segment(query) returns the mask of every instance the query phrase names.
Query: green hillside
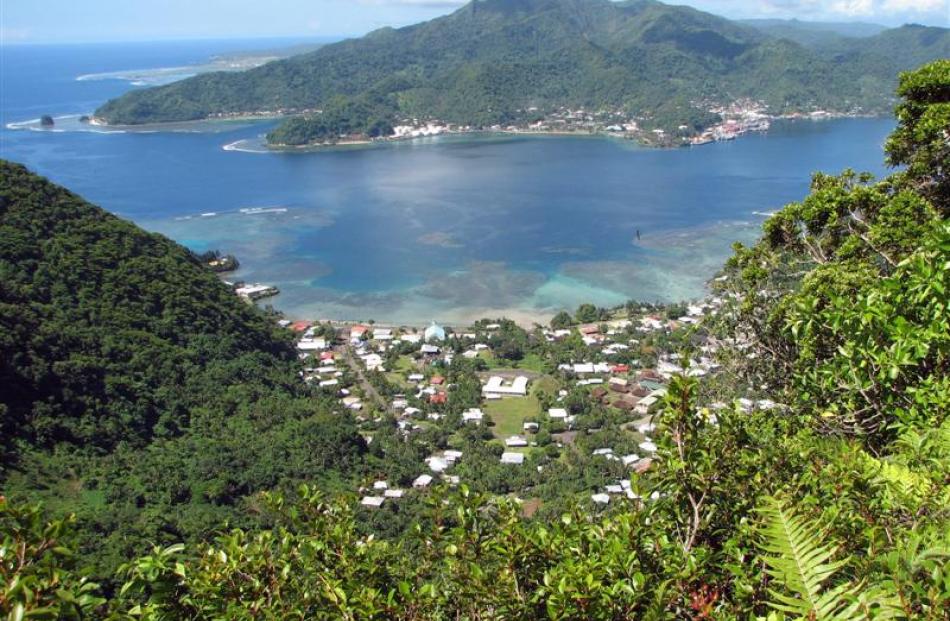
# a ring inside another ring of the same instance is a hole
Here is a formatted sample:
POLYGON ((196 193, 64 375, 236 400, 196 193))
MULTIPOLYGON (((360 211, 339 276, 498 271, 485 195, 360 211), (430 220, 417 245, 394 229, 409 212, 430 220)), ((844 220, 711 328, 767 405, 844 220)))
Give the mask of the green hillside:
POLYGON ((823 46, 822 53, 827 55, 835 62, 843 64, 853 64, 861 72, 867 73, 877 71, 895 74, 906 69, 937 59, 950 58, 950 37, 946 28, 917 25, 906 25, 901 27, 888 30, 876 36, 863 39, 850 39, 823 46))
POLYGON ((947 30, 937 29, 925 38, 886 33, 867 39, 847 40, 852 47, 827 53, 810 50, 790 40, 771 37, 753 28, 686 7, 666 5, 652 0, 478 0, 438 19, 398 29, 388 28, 238 74, 208 74, 153 89, 133 91, 102 106, 95 115, 109 123, 122 124, 188 120, 243 113, 303 114, 308 120, 294 120, 272 133, 272 143, 299 144, 347 134, 384 134, 401 119, 434 119, 462 125, 485 126, 523 121, 563 106, 617 109, 654 119, 659 127, 702 124, 706 111, 698 102, 728 103, 745 96, 766 102, 774 113, 816 109, 883 111, 889 109, 897 72, 941 56, 950 38, 947 30), (903 53, 889 56, 882 50, 897 43, 903 53))
POLYGON ((346 416, 304 391, 290 334, 278 330, 272 317, 245 303, 184 248, 159 235, 147 233, 15 164, 0 160, 0 437, 3 441, 0 481, 8 495, 45 499, 53 506, 77 513, 84 528, 86 560, 112 568, 146 541, 192 539, 222 521, 252 523, 242 503, 253 493, 304 479, 332 480, 357 468, 365 447, 346 416))

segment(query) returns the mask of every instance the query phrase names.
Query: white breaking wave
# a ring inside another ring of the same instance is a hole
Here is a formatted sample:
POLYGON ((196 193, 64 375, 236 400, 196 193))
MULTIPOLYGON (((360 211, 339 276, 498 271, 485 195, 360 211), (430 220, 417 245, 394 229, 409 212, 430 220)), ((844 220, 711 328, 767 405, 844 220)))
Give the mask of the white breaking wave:
POLYGON ((129 133, 125 130, 106 127, 92 122, 86 123, 81 123, 77 120, 83 115, 74 114, 72 115, 63 115, 52 117, 57 124, 52 127, 43 127, 39 118, 22 121, 6 123, 5 128, 12 130, 21 130, 43 132, 61 133, 68 132, 85 132, 106 134, 121 133, 129 133))
POLYGON ((253 148, 247 145, 254 144, 254 141, 246 139, 242 139, 222 146, 222 150, 226 151, 237 152, 263 154, 267 154, 272 152, 264 148, 253 148))
POLYGON ((286 213, 289 208, 278 206, 271 207, 262 207, 242 208, 238 211, 243 214, 250 215, 273 213, 286 213))

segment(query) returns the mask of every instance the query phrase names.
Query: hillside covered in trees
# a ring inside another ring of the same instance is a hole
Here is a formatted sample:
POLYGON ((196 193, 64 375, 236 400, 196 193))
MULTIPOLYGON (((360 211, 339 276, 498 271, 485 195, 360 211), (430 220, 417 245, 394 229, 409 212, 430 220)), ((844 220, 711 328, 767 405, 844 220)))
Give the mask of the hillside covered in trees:
MULTIPOLYGON (((152 549, 131 548, 111 587, 94 583, 76 550, 91 527, 88 519, 51 519, 29 501, 49 496, 9 477, 0 504, 0 611, 20 617, 144 619, 786 619, 950 619, 950 254, 950 61, 942 60, 901 76, 896 129, 885 146, 889 163, 899 168, 884 180, 849 171, 815 175, 810 194, 766 220, 761 240, 750 248, 737 245, 714 289, 727 302, 693 332, 719 344, 717 372, 706 377, 675 376, 654 415, 657 448, 651 467, 629 475, 631 500, 595 510, 577 505, 553 519, 529 519, 515 496, 461 487, 432 489, 413 527, 392 538, 369 532, 352 499, 328 492, 325 479, 259 493, 253 499, 258 526, 229 523, 198 544, 168 545, 175 533, 161 533, 152 549), (766 410, 746 406, 746 396, 773 402, 766 410)), ((120 242, 106 234, 113 227, 135 240, 121 256, 134 257, 149 239, 164 246, 175 269, 190 269, 188 253, 161 238, 150 238, 14 165, 6 164, 2 195, 4 244, 32 232, 38 259, 20 260, 29 249, 15 242, 4 247, 2 271, 18 288, 3 291, 3 323, 39 330, 35 343, 4 341, 4 358, 28 350, 36 354, 3 371, 31 393, 2 403, 21 418, 40 421, 50 405, 68 413, 73 393, 55 394, 42 380, 44 365, 58 369, 31 311, 50 318, 45 299, 91 310, 72 323, 97 330, 96 303, 54 286, 44 290, 40 264, 55 263, 58 238, 85 234, 86 247, 120 242), (32 210, 61 212, 63 225, 29 217, 32 210)), ((269 417, 265 405, 272 398, 292 413, 295 393, 263 379, 284 377, 280 343, 247 307, 233 308, 272 349, 247 376, 218 375, 218 391, 203 392, 208 416, 224 407, 216 392, 252 390, 250 399, 231 403, 236 413, 214 421, 231 428, 233 418, 273 444, 279 430, 307 417, 269 417)), ((4 430, 16 436, 19 472, 29 472, 30 456, 42 451, 45 466, 66 475, 79 460, 109 449, 83 449, 68 435, 43 439, 21 420, 4 430)), ((171 435, 133 453, 168 455, 165 442, 220 440, 225 435, 192 415, 189 428, 171 435)), ((243 475, 265 466, 222 463, 194 474, 194 480, 243 475)), ((138 316, 138 328, 159 343, 181 338, 138 316)), ((145 467, 128 458, 111 476, 134 480, 145 467)), ((86 278, 98 283, 113 268, 87 261, 86 278)), ((697 354, 689 333, 676 343, 685 362, 697 354)), ((97 345, 86 344, 90 365, 104 366, 97 345)), ((345 443, 335 439, 322 453, 337 459, 345 443)), ((472 388, 460 380, 448 398, 472 388)), ((201 329, 227 334, 220 322, 201 329)), ((123 320, 108 332, 119 334, 130 324, 123 320)), ((122 502, 124 493, 99 504, 122 502)), ((596 321, 596 308, 582 311, 596 321)))
POLYGON ((329 481, 358 464, 366 446, 346 420, 330 416, 328 408, 307 394, 298 378, 299 365, 289 335, 259 310, 243 302, 188 250, 159 235, 147 233, 14 164, 0 160, 0 479, 7 494, 47 500, 52 508, 76 513, 81 524, 83 559, 110 571, 148 542, 193 540, 220 522, 249 523, 243 498, 250 492, 319 477, 329 481))
POLYGON ((818 110, 881 112, 890 109, 897 73, 950 54, 950 30, 912 26, 890 30, 874 37, 842 39, 824 47, 806 47, 790 39, 686 7, 666 5, 652 0, 477 0, 442 18, 399 29, 388 28, 245 72, 207 74, 158 88, 133 91, 100 107, 94 116, 114 125, 201 119, 224 115, 267 112, 295 115, 268 137, 272 143, 290 145, 318 142, 344 134, 385 135, 405 119, 435 120, 465 126, 486 127, 527 121, 563 107, 617 110, 668 130, 708 123, 708 106, 749 98, 765 102, 773 114, 818 110))

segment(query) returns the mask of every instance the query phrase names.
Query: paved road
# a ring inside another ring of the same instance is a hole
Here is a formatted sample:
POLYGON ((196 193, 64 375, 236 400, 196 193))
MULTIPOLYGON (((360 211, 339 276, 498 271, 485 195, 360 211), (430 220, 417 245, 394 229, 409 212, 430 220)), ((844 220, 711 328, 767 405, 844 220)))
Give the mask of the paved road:
POLYGON ((382 411, 387 411, 389 408, 389 404, 378 392, 374 386, 370 383, 366 377, 363 366, 357 359, 350 345, 344 345, 340 349, 346 362, 354 372, 364 393, 368 399, 374 400, 382 411))

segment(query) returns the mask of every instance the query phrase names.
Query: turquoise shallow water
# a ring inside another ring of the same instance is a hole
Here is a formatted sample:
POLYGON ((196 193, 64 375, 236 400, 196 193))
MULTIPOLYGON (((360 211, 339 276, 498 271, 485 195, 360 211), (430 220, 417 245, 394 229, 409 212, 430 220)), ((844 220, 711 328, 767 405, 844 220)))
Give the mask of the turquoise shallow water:
MULTIPOLYGON (((813 170, 838 171, 847 166, 882 174, 882 145, 894 122, 882 119, 851 119, 838 121, 777 123, 769 133, 697 148, 666 151, 642 149, 619 140, 504 136, 429 139, 370 148, 344 148, 320 152, 263 154, 222 148, 240 140, 254 141, 270 123, 232 123, 152 133, 41 132, 4 128, 0 134, 2 156, 24 163, 116 213, 198 250, 213 248, 237 254, 243 265, 235 277, 277 285, 283 293, 268 301, 295 317, 365 319, 417 323, 433 318, 452 323, 487 314, 503 313, 519 318, 542 316, 589 301, 606 306, 630 299, 669 300, 697 297, 728 253, 733 240, 753 241, 766 213, 804 196, 813 170), (241 212, 250 208, 268 208, 264 214, 241 212)), ((222 44, 201 43, 190 49, 171 45, 59 48, 6 48, 3 57, 2 117, 5 125, 49 114, 86 114, 102 101, 132 87, 121 80, 75 81, 84 74, 202 62, 222 44)), ((71 130, 68 119, 57 127, 71 130)))

